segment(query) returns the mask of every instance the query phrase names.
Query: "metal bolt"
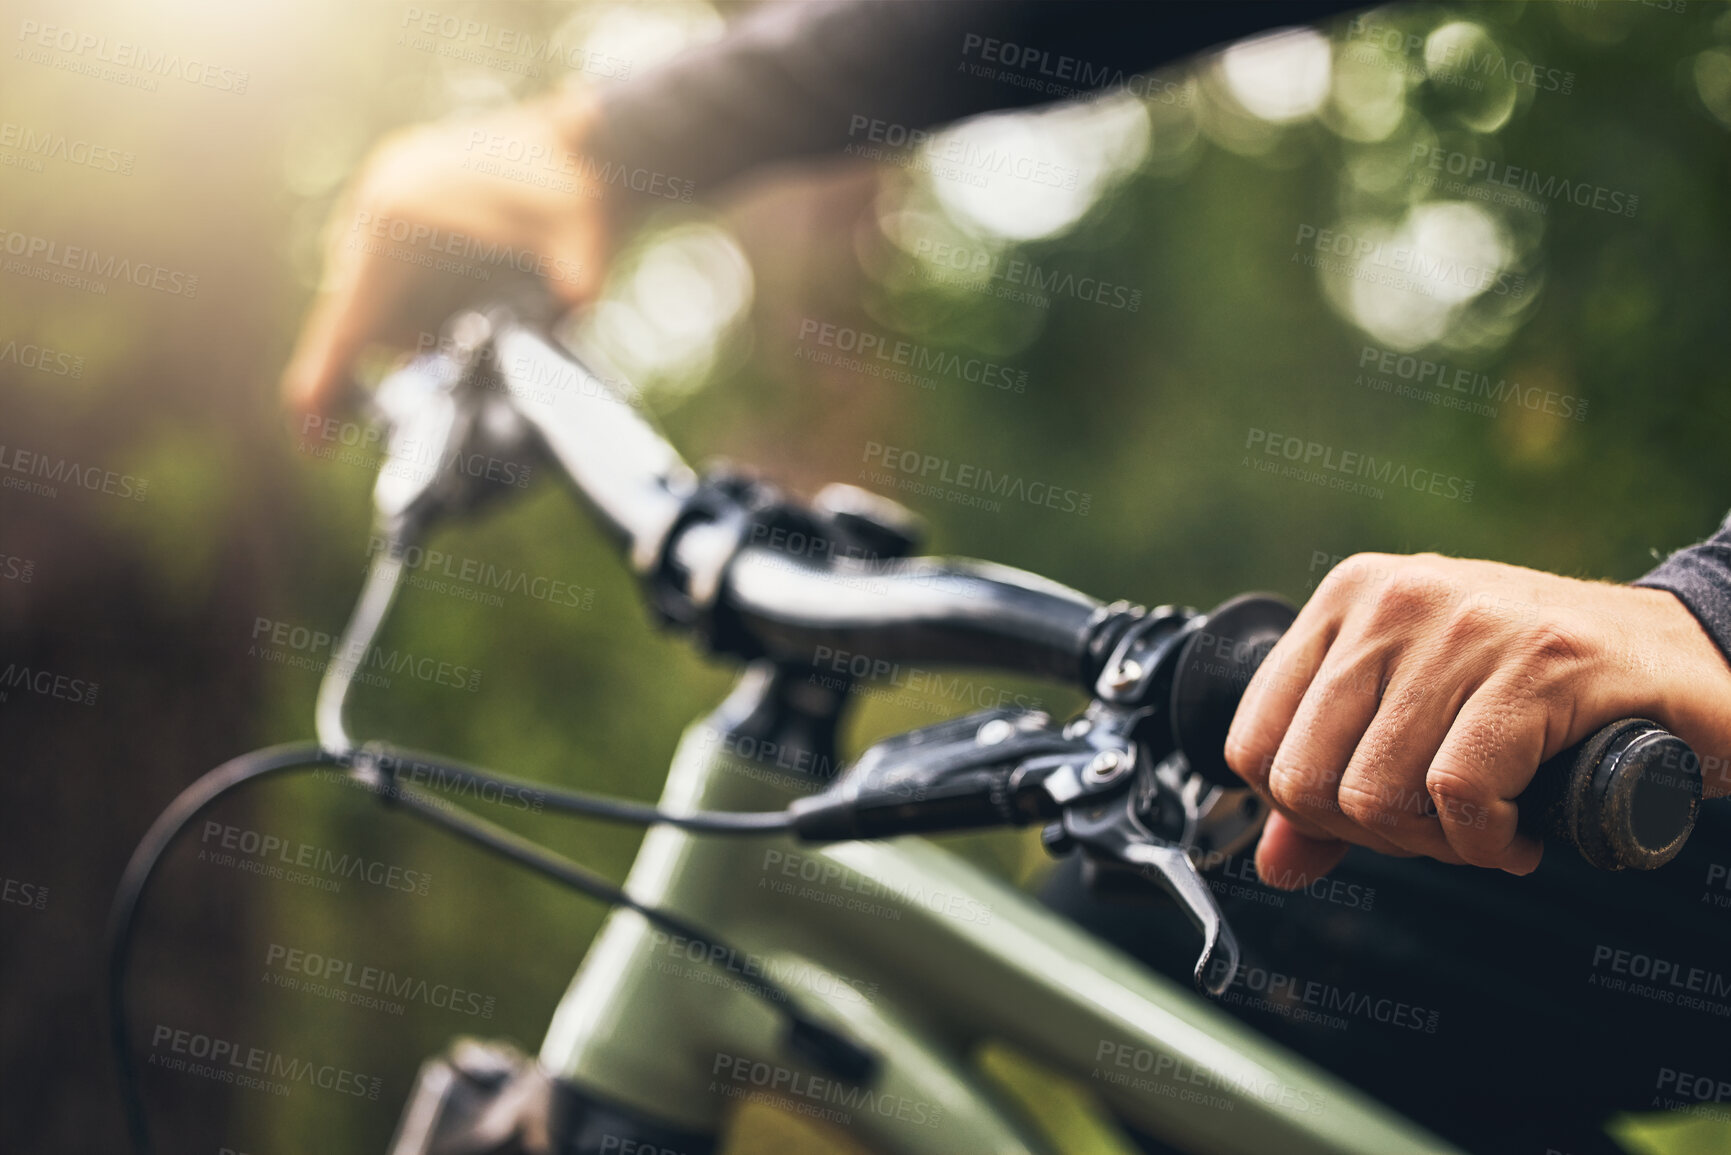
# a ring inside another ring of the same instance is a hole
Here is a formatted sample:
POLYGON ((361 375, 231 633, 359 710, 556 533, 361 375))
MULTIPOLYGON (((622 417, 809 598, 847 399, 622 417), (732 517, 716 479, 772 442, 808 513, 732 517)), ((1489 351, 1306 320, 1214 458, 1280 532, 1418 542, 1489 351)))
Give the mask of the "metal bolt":
POLYGON ((1084 770, 1084 777, 1092 783, 1109 783, 1130 767, 1130 760, 1117 750, 1102 750, 1092 759, 1084 770))
POLYGON ((1092 730, 1093 724, 1090 719, 1083 717, 1072 720, 1064 729, 1063 736, 1067 738, 1073 738, 1083 736, 1092 730))
POLYGON ((1119 692, 1130 690, 1138 684, 1144 675, 1143 666, 1137 661, 1130 659, 1123 662, 1114 669, 1108 683, 1112 690, 1119 692))
POLYGON ((991 720, 982 725, 976 735, 976 741, 979 745, 986 746, 999 744, 1007 740, 1015 734, 1015 725, 1004 719, 1000 718, 991 720))

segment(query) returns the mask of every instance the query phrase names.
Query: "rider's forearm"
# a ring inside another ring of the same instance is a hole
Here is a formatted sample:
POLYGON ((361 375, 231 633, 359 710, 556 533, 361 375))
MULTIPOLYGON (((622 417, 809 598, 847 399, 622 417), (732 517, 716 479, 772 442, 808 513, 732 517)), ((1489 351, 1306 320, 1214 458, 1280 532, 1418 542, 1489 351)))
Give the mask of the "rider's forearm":
POLYGON ((1144 91, 1132 82, 1138 73, 1257 31, 1316 20, 1356 6, 1335 0, 1234 3, 1156 3, 1146 0, 1058 3, 1053 0, 952 0, 918 3, 912 0, 812 2, 775 5, 740 23, 720 40, 692 51, 602 96, 601 127, 584 144, 599 159, 703 195, 752 170, 779 161, 843 152, 851 144, 864 152, 906 144, 908 133, 983 112, 1048 102, 1068 95, 1115 87, 1144 91))

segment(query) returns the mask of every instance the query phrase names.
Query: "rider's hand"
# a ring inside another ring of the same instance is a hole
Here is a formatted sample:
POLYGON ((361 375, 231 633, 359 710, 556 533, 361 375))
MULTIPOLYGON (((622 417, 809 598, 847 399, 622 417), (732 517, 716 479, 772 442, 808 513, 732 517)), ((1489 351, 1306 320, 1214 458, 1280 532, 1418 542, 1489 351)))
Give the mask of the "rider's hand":
POLYGON ((325 274, 281 383, 286 403, 305 413, 327 411, 339 403, 355 356, 374 343, 413 348, 456 310, 506 280, 532 277, 567 308, 589 300, 600 284, 610 233, 599 182, 584 177, 583 142, 596 121, 592 105, 564 95, 532 101, 483 117, 416 127, 391 136, 374 150, 327 224, 325 274))
MULTIPOLYGON (((1622 716, 1643 716, 1659 721, 1706 757, 1731 751, 1731 668, 1690 612, 1670 592, 1571 579, 1503 564, 1441 557, 1363 554, 1350 558, 1330 572, 1250 682, 1225 746, 1229 765, 1274 806, 1256 856, 1260 875, 1276 885, 1299 886, 1334 868, 1352 842, 1389 854, 1416 855, 1525 873, 1537 867, 1542 847, 1516 830, 1516 799, 1542 762, 1622 716)), ((1706 793, 1726 793, 1724 777, 1709 774, 1706 793)))

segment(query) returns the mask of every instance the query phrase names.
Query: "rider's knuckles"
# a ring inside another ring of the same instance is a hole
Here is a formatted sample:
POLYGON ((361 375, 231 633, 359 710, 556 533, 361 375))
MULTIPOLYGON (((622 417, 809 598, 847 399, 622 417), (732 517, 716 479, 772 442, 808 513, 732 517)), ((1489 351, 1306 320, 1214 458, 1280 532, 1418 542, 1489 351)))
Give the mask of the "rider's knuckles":
POLYGON ((1373 553, 1357 553, 1347 557, 1330 569, 1319 583, 1310 600, 1323 606, 1341 609, 1364 600, 1390 578, 1404 559, 1393 555, 1373 553))
POLYGON ((1224 755, 1230 768, 1252 788, 1266 791, 1274 757, 1274 747, 1257 733, 1260 727, 1257 722, 1240 723, 1235 721, 1224 748, 1224 755))
POLYGON ((1444 835, 1452 848, 1469 864, 1484 867, 1504 866, 1514 829, 1514 811, 1489 788, 1483 775, 1434 764, 1426 774, 1425 785, 1444 835), (1497 812, 1505 807, 1511 812, 1505 816, 1497 812))
POLYGON ((1435 639, 1438 652, 1460 656, 1479 654, 1490 648, 1499 648, 1502 640, 1511 632, 1512 624, 1507 615, 1494 604, 1464 591, 1441 616, 1435 639))
POLYGON ((1447 570, 1432 563, 1413 559, 1394 569, 1390 576, 1360 605, 1358 616, 1362 619, 1364 632, 1378 639, 1405 639, 1420 635, 1432 628, 1459 599, 1459 583, 1447 570))
POLYGON ((1387 643, 1354 646, 1354 652, 1340 655, 1326 664, 1313 681, 1305 697, 1314 696, 1319 706, 1328 710, 1347 710, 1360 713, 1380 702, 1389 684, 1386 662, 1387 643))
POLYGON ((1336 797, 1339 777, 1307 766, 1291 758, 1277 756, 1269 772, 1267 783, 1268 792, 1278 806, 1296 816, 1312 819, 1332 817, 1341 813, 1336 797))
POLYGON ((1336 803, 1342 816, 1368 831, 1378 832, 1387 838, 1400 824, 1400 812, 1397 805, 1381 788, 1359 779, 1344 777, 1340 782, 1336 795, 1336 803))
POLYGON ((1250 786, 1262 790, 1266 788, 1283 730, 1269 697, 1278 677, 1267 663, 1276 656, 1273 652, 1252 678, 1231 725, 1223 751, 1229 767, 1250 786))

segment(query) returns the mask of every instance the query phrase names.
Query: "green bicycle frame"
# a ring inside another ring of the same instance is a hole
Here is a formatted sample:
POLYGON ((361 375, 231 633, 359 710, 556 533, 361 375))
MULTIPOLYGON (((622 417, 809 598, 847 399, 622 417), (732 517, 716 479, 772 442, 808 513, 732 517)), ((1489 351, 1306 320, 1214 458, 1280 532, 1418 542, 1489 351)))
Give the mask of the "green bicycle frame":
MULTIPOLYGON (((781 1016, 689 944, 626 910, 611 914, 561 1003, 539 1054, 543 1068, 579 1087, 691 1132, 721 1133, 733 1108, 746 1099, 840 1125, 869 1149, 895 1155, 1039 1152, 1043 1146, 973 1066, 978 1047, 995 1040, 1082 1082, 1121 1117, 1183 1150, 1251 1155, 1377 1155, 1450 1152, 1452 1147, 1266 1039, 1198 996, 1100 941, 1022 892, 921 838, 805 846, 784 837, 714 838, 658 826, 647 835, 627 882, 632 897, 725 933, 735 953, 726 966, 758 969, 779 981, 814 1017, 844 1028, 880 1055, 879 1075, 861 1086, 834 1079, 801 1062, 784 1043, 781 1016)), ((741 702, 762 701, 781 674, 756 667, 722 710, 684 734, 661 799, 672 810, 777 810, 813 784, 764 763, 738 722, 741 702)))

